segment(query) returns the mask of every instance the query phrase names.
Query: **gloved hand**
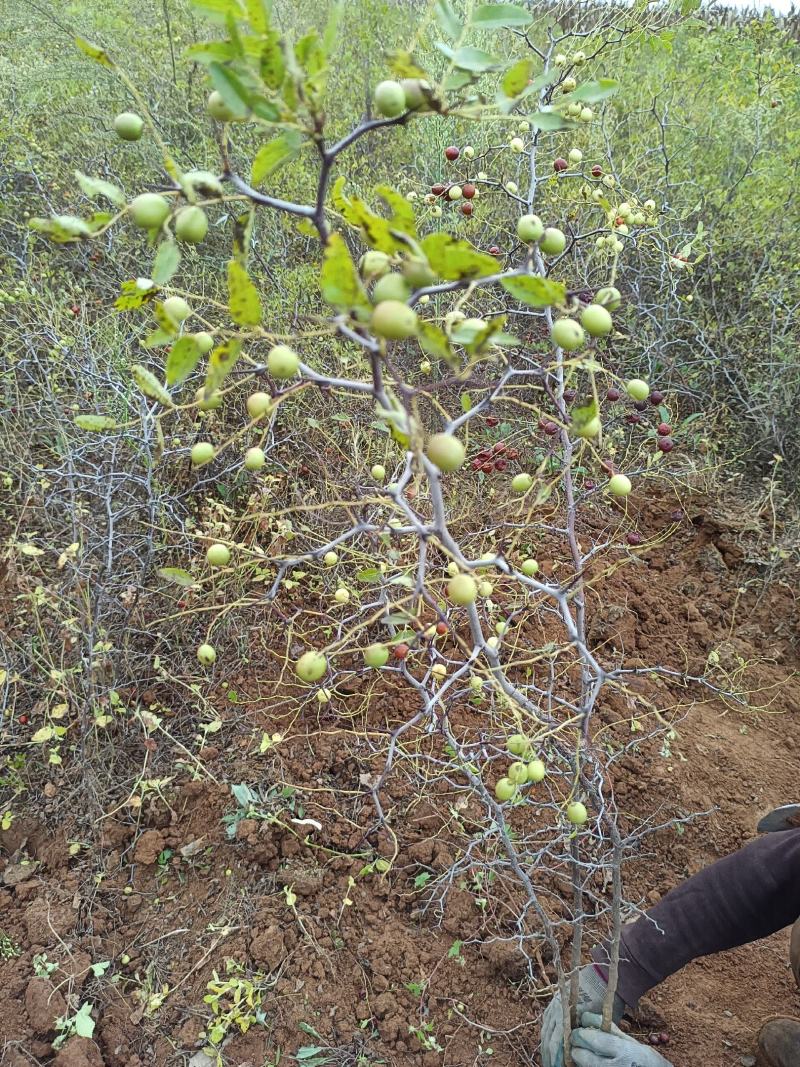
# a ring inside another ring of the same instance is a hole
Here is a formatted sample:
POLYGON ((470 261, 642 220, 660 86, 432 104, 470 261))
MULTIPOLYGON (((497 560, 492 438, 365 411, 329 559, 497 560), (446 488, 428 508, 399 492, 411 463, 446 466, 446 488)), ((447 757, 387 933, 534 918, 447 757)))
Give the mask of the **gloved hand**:
MULTIPOLYGON (((563 1045, 564 1037, 562 1004, 559 992, 553 998, 544 1013, 541 1032, 541 1053, 542 1067, 563 1067, 563 1045)), ((583 1012, 601 1013, 607 987, 604 981, 593 965, 588 964, 579 971, 578 1016, 583 1012)), ((624 1012, 624 1005, 620 997, 615 997, 614 1014, 614 1021, 618 1022, 624 1012)))
POLYGON ((672 1064, 663 1057, 653 1048, 642 1044, 612 1025, 611 1032, 603 1032, 600 1028, 602 1024, 602 1015, 584 1011, 581 1016, 581 1027, 571 1032, 571 1052, 575 1067, 672 1067, 672 1064))

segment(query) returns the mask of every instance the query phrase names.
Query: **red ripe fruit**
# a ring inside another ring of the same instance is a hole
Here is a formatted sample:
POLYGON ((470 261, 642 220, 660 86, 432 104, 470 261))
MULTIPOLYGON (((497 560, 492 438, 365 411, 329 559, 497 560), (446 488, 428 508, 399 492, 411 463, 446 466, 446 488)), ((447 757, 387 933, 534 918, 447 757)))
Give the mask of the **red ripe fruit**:
POLYGON ((515 460, 519 458, 519 453, 517 449, 512 448, 508 451, 507 455, 509 460, 515 460))
POLYGON ((553 422, 547 422, 544 428, 544 432, 549 435, 552 436, 558 433, 559 428, 557 424, 553 422))
POLYGON ((591 175, 597 178, 601 177, 603 173, 601 165, 597 165, 592 166, 591 171, 591 175))
POLYGON ((625 220, 623 217, 619 216, 615 218, 615 225, 618 226, 625 224, 625 220))
POLYGON ((567 170, 569 165, 567 161, 563 157, 559 157, 554 160, 553 164, 553 168, 557 173, 562 172, 567 170))
POLYGON ((668 453, 674 448, 674 442, 670 436, 660 437, 658 441, 658 447, 661 452, 668 453))
POLYGON ((621 396, 621 392, 617 389, 612 387, 607 390, 606 396, 609 401, 614 402, 618 401, 621 396))
POLYGON ((460 154, 459 148, 455 146, 450 146, 445 149, 445 156, 448 160, 452 162, 458 159, 460 154))
POLYGON ((29 721, 29 716, 26 714, 21 714, 18 720, 21 725, 27 725, 29 721))
POLYGON ((441 621, 436 624, 436 632, 441 636, 448 632, 448 627, 446 623, 441 621))
POLYGON ((407 656, 410 650, 409 645, 404 643, 402 643, 395 646, 393 652, 394 658, 398 660, 404 660, 407 656))
POLYGON ((591 491, 595 488, 596 484, 593 480, 587 479, 584 484, 587 491, 591 491))
POLYGON ((654 406, 659 406, 663 401, 665 395, 661 392, 656 390, 650 393, 649 398, 650 403, 654 406))
POLYGON ((481 468, 483 461, 481 458, 475 458, 472 462, 471 466, 473 470, 478 470, 481 468))
POLYGON ((507 448, 506 442, 501 441, 496 443, 493 447, 493 453, 498 454, 505 452, 507 448))
POLYGON ((500 459, 495 462, 495 470, 499 472, 505 471, 507 467, 507 461, 504 459, 500 459))
POLYGON ((483 463, 481 468, 484 473, 492 473, 494 469, 494 465, 492 461, 488 461, 483 463))
POLYGON ((498 425, 499 419, 493 416, 488 416, 485 421, 487 426, 492 427, 498 425))
POLYGON ((476 192, 476 188, 474 184, 470 183, 465 183, 462 187, 462 193, 463 197, 469 200, 474 197, 476 192))
POLYGON ((641 544, 642 540, 641 534, 635 531, 632 531, 626 534, 626 540, 628 544, 635 547, 641 544))
POLYGON ((667 437, 671 435, 672 431, 671 425, 663 421, 657 428, 657 432, 659 436, 667 437))
POLYGON ((635 412, 634 412, 627 415, 626 420, 628 424, 635 425, 641 423, 642 419, 641 415, 635 412))
POLYGON ((483 449, 478 453, 476 458, 482 461, 485 461, 491 458, 491 454, 492 454, 490 449, 483 449))
POLYGON ((646 401, 635 401, 633 405, 636 410, 640 412, 646 411, 648 406, 646 401))
POLYGON ((431 193, 437 196, 440 196, 444 194, 446 188, 444 184, 439 182, 434 184, 431 188, 431 193))
POLYGON ((501 254, 501 251, 499 247, 493 244, 488 250, 489 255, 497 256, 501 254))
POLYGON ((461 209, 462 214, 468 217, 472 215, 474 211, 474 205, 470 201, 466 201, 461 204, 461 209))
POLYGON ((663 1045, 668 1045, 670 1042, 670 1036, 668 1032, 661 1032, 659 1036, 660 1038, 660 1043, 663 1045))
POLYGON ((564 390, 563 398, 566 403, 572 403, 576 398, 577 394, 575 390, 571 389, 564 390))

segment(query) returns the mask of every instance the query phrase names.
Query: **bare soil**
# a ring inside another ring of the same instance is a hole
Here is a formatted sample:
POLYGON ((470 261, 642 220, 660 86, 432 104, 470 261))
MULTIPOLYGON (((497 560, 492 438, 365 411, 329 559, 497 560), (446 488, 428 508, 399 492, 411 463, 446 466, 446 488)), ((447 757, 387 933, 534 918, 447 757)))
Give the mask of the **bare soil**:
MULTIPOLYGON (((261 975, 263 1020, 224 1045, 223 1064, 244 1067, 292 1063, 300 1046, 331 1046, 325 1063, 467 1066, 538 1064, 538 1025, 552 980, 545 957, 533 969, 511 944, 486 936, 497 928, 503 900, 481 905, 474 887, 455 885, 442 905, 414 883, 421 873, 434 877, 452 864, 456 843, 448 794, 440 789, 412 793, 401 766, 387 778, 381 796, 391 829, 378 828, 367 786, 383 760, 376 757, 389 731, 415 711, 415 694, 389 680, 365 683, 331 705, 298 704, 288 678, 278 677, 270 665, 229 679, 235 703, 222 687, 211 696, 226 729, 208 737, 197 766, 162 734, 145 738, 134 723, 117 743, 135 751, 143 779, 160 779, 138 806, 127 803, 130 783, 96 816, 89 779, 81 791, 68 767, 43 780, 0 841, 0 928, 20 955, 0 960, 0 1032, 3 1065, 55 1064, 56 1067, 169 1067, 190 1062, 209 1013, 203 999, 214 970, 225 978, 225 960, 261 975), (231 835, 223 818, 236 810, 229 785, 245 781, 255 788, 293 789, 270 809, 279 821, 245 818, 231 835), (92 1040, 72 1037, 56 1055, 51 1050, 55 1019, 67 1006, 90 1001, 97 1024, 92 1040), (49 979, 34 978, 33 957, 44 952, 58 966, 49 979), (443 1051, 426 1050, 411 1030, 427 1023, 443 1051), (390 873, 360 874, 369 856, 391 859, 390 873), (283 735, 273 753, 257 756, 263 732, 283 735), (110 960, 104 975, 92 974, 90 964, 110 960), (376 685, 364 714, 364 685, 376 685)), ((750 556, 740 520, 701 501, 676 518, 668 501, 650 505, 638 528, 651 539, 670 524, 677 531, 663 544, 632 557, 610 580, 609 608, 594 623, 596 648, 625 648, 628 664, 664 663, 700 675, 713 648, 729 685, 749 694, 750 709, 676 678, 648 678, 646 696, 676 725, 677 736, 664 752, 661 740, 644 744, 615 764, 615 790, 625 820, 632 824, 657 812, 659 822, 710 814, 671 827, 650 838, 646 849, 625 867, 626 895, 631 901, 652 901, 706 864, 751 840, 758 818, 773 806, 797 798, 799 686, 797 578, 766 570, 750 556)), ((735 951, 697 961, 645 998, 632 1029, 642 1035, 665 1030, 674 1067, 729 1067, 751 1054, 759 1023, 774 1013, 800 1013, 800 999, 788 969, 788 931, 735 951)), ((608 740, 629 741, 635 713, 620 694, 608 694, 598 712, 608 740)), ((125 694, 127 700, 170 709, 165 725, 196 712, 157 690, 125 694)), ((458 728, 470 730, 480 712, 465 707, 458 728)))

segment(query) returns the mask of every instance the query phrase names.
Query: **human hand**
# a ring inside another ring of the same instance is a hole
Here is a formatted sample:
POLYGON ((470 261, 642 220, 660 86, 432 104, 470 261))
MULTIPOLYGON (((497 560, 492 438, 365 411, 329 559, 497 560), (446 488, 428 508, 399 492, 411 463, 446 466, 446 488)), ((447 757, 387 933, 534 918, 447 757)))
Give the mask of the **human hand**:
MULTIPOLYGON (((542 1024, 540 1053, 543 1067, 563 1067, 563 1048, 564 1038, 562 1002, 560 993, 556 993, 545 1011, 542 1024)), ((589 964, 581 969, 579 973, 578 1014, 585 1012, 601 1013, 607 989, 607 985, 593 965, 589 964)), ((616 1022, 622 1015, 624 1006, 620 998, 615 998, 615 1006, 614 1017, 616 1022)))
POLYGON ((602 1018, 600 1014, 585 1011, 581 1015, 581 1027, 573 1030, 571 1034, 571 1054, 576 1067, 672 1067, 672 1064, 651 1047, 642 1044, 612 1025, 610 1032, 601 1031, 602 1018))

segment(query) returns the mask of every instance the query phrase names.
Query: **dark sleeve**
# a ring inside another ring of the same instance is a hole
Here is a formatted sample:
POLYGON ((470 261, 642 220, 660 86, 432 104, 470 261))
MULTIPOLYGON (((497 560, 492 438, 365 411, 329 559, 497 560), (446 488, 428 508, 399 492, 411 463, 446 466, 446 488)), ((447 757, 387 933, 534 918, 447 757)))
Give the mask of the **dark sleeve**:
MULTIPOLYGON (((618 993, 628 1006, 634 1006, 642 995, 695 958, 725 950, 765 937, 793 923, 800 915, 800 829, 767 834, 703 870, 671 891, 656 905, 634 923, 623 927, 621 943, 618 993)), ((593 957, 603 973, 608 959, 607 946, 595 950, 593 957)))

